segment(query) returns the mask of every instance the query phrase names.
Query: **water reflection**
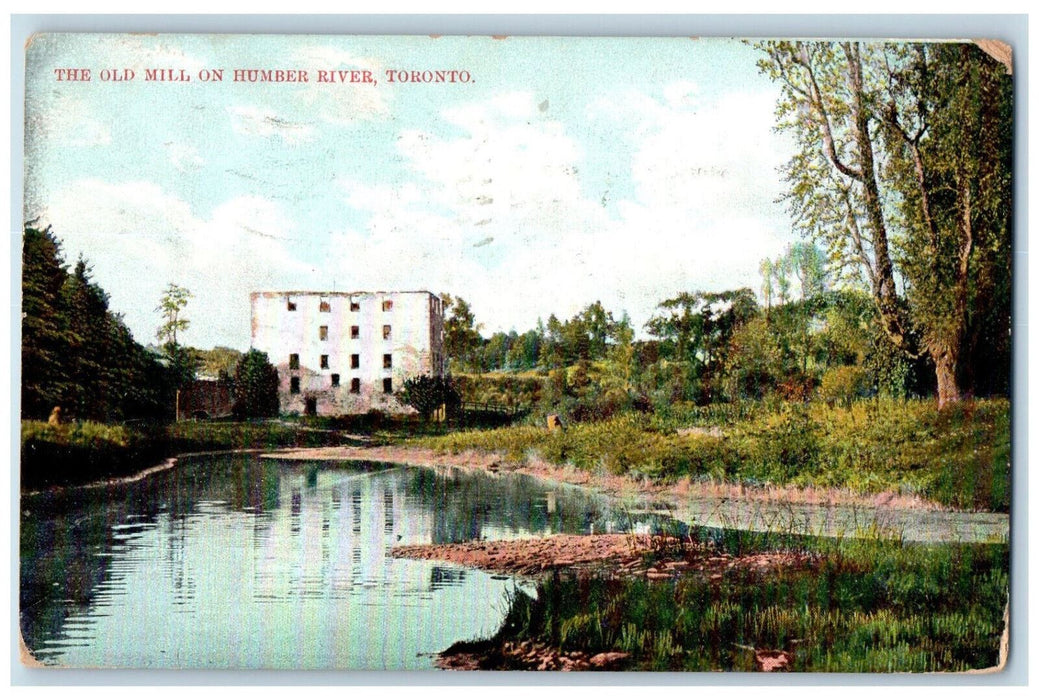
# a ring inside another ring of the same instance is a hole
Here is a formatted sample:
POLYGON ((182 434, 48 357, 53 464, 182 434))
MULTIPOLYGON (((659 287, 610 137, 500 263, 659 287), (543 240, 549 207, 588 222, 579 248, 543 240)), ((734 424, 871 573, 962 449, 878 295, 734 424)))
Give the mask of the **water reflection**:
POLYGON ((491 634, 501 622, 507 591, 517 583, 512 579, 440 563, 391 559, 385 553, 396 544, 513 538, 545 533, 623 530, 631 526, 624 513, 614 512, 606 500, 571 487, 551 487, 531 478, 372 465, 345 468, 317 463, 281 463, 245 455, 188 459, 177 468, 141 482, 99 490, 27 497, 22 502, 21 623, 25 642, 42 662, 73 666, 229 668, 424 668, 432 663, 428 655, 458 640, 491 634))

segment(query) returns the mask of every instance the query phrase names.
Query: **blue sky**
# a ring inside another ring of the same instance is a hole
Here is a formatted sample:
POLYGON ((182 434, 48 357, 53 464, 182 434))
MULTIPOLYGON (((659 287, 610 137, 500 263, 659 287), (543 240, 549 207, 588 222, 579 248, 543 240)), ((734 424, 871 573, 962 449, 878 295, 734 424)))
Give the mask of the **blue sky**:
POLYGON ((787 139, 772 132, 776 88, 756 70, 756 51, 736 40, 655 39, 140 35, 43 35, 35 38, 27 55, 25 216, 53 225, 71 263, 81 252, 140 342, 151 342, 158 320, 155 307, 165 285, 173 281, 193 291, 186 342, 202 348, 220 344, 245 350, 249 341, 249 291, 265 289, 360 290, 427 289, 466 297, 487 333, 526 329, 551 313, 567 318, 597 298, 617 315, 626 311, 640 328, 660 301, 681 291, 759 286, 758 263, 796 239, 779 198, 783 186, 776 169, 792 152, 787 139), (457 69, 469 71, 471 82, 451 84, 389 84, 385 72, 389 70, 457 69), (304 69, 312 81, 305 84, 233 83, 234 68, 304 69), (317 84, 316 70, 369 69, 379 84, 317 84), (145 82, 145 68, 182 69, 194 79, 187 83, 145 82), (56 81, 54 68, 91 68, 91 82, 56 81), (135 70, 134 81, 101 81, 100 70, 135 70), (224 82, 199 82, 199 69, 224 68, 224 82))

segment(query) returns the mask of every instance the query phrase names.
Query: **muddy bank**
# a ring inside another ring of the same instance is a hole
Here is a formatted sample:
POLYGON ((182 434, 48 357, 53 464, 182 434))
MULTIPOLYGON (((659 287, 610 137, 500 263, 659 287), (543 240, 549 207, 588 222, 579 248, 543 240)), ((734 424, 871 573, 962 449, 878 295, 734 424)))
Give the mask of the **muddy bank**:
POLYGON ((732 570, 745 569, 764 571, 782 568, 804 568, 812 563, 813 557, 804 553, 774 552, 735 557, 701 544, 664 536, 606 534, 602 535, 556 535, 529 539, 398 546, 390 550, 391 557, 438 560, 500 573, 531 576, 558 570, 589 570, 601 575, 627 577, 644 577, 650 580, 669 580, 684 575, 700 575, 715 579, 732 570))
POLYGON ((502 643, 492 642, 464 642, 453 645, 437 656, 434 662, 437 668, 445 670, 522 670, 545 671, 623 671, 630 654, 622 652, 605 652, 594 654, 580 651, 564 652, 544 643, 526 640, 519 642, 507 641, 502 643))
POLYGON ((387 462, 422 467, 476 469, 495 474, 520 473, 549 481, 585 487, 621 499, 635 511, 664 513, 686 523, 711 527, 830 536, 880 536, 919 542, 979 542, 1006 541, 1009 536, 1009 516, 1004 513, 974 513, 954 511, 917 497, 886 492, 872 495, 831 488, 757 487, 683 479, 669 485, 602 473, 592 473, 531 458, 516 463, 497 454, 469 451, 451 455, 424 448, 400 446, 357 447, 343 446, 272 451, 262 456, 281 459, 336 461, 387 462))

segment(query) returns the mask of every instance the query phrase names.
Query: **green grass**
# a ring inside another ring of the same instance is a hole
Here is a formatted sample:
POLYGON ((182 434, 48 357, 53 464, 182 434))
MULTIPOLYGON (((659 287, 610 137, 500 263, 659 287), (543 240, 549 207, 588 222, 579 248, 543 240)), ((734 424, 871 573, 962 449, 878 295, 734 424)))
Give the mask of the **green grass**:
POLYGON ((822 404, 753 404, 674 408, 665 415, 623 414, 601 422, 572 424, 564 431, 550 432, 536 424, 492 430, 473 430, 417 439, 416 444, 447 452, 474 450, 502 453, 517 461, 533 454, 552 463, 571 465, 579 469, 648 477, 665 483, 680 478, 762 484, 845 488, 868 494, 888 491, 917 496, 959 509, 1008 512, 1010 496, 1010 430, 1009 401, 1002 399, 971 401, 939 412, 931 401, 866 400, 844 407, 822 404), (679 434, 681 428, 718 426, 724 434, 718 437, 705 431, 679 434))
POLYGON ((266 421, 246 422, 195 422, 113 425, 85 421, 53 426, 41 421, 23 421, 21 427, 21 481, 24 488, 41 488, 53 485, 69 485, 126 475, 154 465, 163 459, 183 452, 241 449, 258 449, 295 446, 312 447, 343 443, 345 438, 335 433, 309 429, 304 425, 266 421))
POLYGON ((996 666, 1008 588, 1009 553, 1006 545, 913 545, 877 540, 850 541, 825 546, 817 566, 810 570, 762 573, 737 569, 716 582, 692 575, 665 582, 565 576, 540 581, 535 598, 518 591, 511 596, 507 616, 494 641, 529 639, 547 643, 563 651, 625 651, 631 654, 629 670, 754 671, 753 649, 781 649, 793 652, 792 671, 887 672, 959 671, 996 666))

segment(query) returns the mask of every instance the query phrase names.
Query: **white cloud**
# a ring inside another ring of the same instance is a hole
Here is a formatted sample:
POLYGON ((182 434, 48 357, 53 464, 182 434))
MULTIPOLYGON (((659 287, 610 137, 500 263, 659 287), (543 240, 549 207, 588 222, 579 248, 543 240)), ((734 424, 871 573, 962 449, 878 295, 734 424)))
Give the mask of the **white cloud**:
POLYGON ((278 137, 290 144, 294 144, 311 140, 313 133, 313 127, 307 124, 286 119, 269 109, 248 105, 238 106, 228 107, 227 111, 230 117, 232 128, 236 133, 249 136, 272 137, 278 137))
POLYGON ((254 290, 299 286, 299 280, 314 271, 296 259, 283 242, 293 235, 293 225, 276 204, 257 197, 243 197, 224 202, 206 219, 195 216, 187 204, 148 182, 109 183, 98 180, 82 180, 55 194, 43 219, 61 239, 68 262, 82 254, 93 266, 96 281, 111 295, 111 309, 122 314, 139 342, 151 343, 159 320, 154 309, 165 285, 172 281, 189 289, 194 295, 187 314, 194 323, 185 335, 185 342, 203 347, 226 343, 243 349, 249 344, 249 293, 254 290))
POLYGON ((309 82, 300 86, 298 94, 300 101, 317 120, 334 125, 342 125, 383 116, 389 113, 388 97, 393 91, 387 86, 379 84, 339 82, 331 82, 317 82, 317 70, 330 71, 369 71, 377 82, 383 71, 383 64, 370 57, 361 57, 331 46, 308 46, 293 54, 299 65, 308 67, 309 82))
POLYGON ((30 138, 46 141, 48 146, 70 146, 74 147, 107 146, 112 142, 110 127, 98 118, 81 98, 65 93, 52 93, 37 103, 27 105, 27 130, 30 138))
POLYGON ((100 37, 95 52, 99 65, 133 68, 141 80, 145 69, 172 69, 176 71, 182 69, 193 77, 205 64, 201 59, 185 52, 182 47, 176 45, 176 36, 153 35, 145 37, 125 34, 121 35, 97 35, 100 37))
MULTIPOLYGON (((631 142, 630 176, 635 194, 619 202, 613 217, 583 192, 580 174, 586 157, 579 145, 580 131, 544 117, 530 93, 515 92, 445 110, 441 116, 464 133, 447 139, 430 130, 403 132, 398 147, 416 179, 390 185, 343 183, 349 205, 370 213, 369 228, 342 237, 341 267, 358 269, 373 284, 415 286, 418 277, 435 290, 460 294, 471 301, 479 319, 496 321, 487 331, 530 328, 540 315, 570 316, 597 299, 616 312, 627 310, 641 327, 661 300, 684 290, 757 286, 758 259, 782 248, 789 227, 776 199, 774 169, 784 157, 771 132, 771 104, 766 97, 731 95, 709 105, 697 96, 696 86, 685 81, 666 88, 663 100, 630 93, 611 109, 612 118, 624 119, 623 133, 631 142)), ((592 109, 611 108, 605 101, 592 109)))
POLYGON ((173 142, 167 142, 165 145, 168 158, 173 167, 179 172, 186 173, 199 170, 205 162, 196 148, 191 145, 173 142))

